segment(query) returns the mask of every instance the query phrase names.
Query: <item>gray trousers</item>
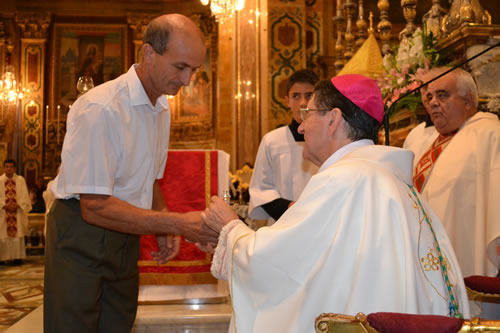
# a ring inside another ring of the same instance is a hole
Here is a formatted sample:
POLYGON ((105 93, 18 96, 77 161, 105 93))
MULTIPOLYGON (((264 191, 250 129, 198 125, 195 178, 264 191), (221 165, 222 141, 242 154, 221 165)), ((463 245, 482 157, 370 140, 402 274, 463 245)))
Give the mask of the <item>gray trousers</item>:
POLYGON ((73 333, 106 332, 130 332, 136 317, 138 292, 138 271, 137 262, 139 255, 139 236, 126 234, 108 230, 87 223, 82 219, 79 200, 72 199, 68 200, 56 200, 48 215, 47 225, 45 277, 44 286, 44 333, 69 332, 73 333))

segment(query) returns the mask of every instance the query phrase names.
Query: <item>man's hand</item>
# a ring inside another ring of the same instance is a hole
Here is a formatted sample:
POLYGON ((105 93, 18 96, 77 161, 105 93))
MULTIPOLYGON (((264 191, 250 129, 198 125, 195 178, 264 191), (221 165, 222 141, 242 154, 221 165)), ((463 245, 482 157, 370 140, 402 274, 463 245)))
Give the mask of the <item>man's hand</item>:
POLYGON ((182 217, 182 222, 177 225, 180 234, 184 235, 188 240, 194 243, 198 243, 203 244, 212 243, 217 244, 219 232, 214 230, 204 223, 202 222, 200 213, 202 213, 198 211, 196 212, 192 212, 184 213, 182 217))
POLYGON ((179 254, 180 248, 180 244, 181 240, 180 236, 170 235, 156 235, 158 247, 159 248, 158 252, 151 252, 153 259, 157 261, 159 265, 163 264, 175 258, 179 254))
POLYGON ((216 244, 208 243, 203 245, 199 243, 194 244, 197 246, 199 250, 213 254, 215 252, 216 244))
POLYGON ((205 210, 201 215, 202 221, 212 229, 219 233, 224 226, 234 219, 238 219, 237 215, 232 208, 228 205, 220 198, 216 196, 212 196, 211 201, 210 207, 205 210))

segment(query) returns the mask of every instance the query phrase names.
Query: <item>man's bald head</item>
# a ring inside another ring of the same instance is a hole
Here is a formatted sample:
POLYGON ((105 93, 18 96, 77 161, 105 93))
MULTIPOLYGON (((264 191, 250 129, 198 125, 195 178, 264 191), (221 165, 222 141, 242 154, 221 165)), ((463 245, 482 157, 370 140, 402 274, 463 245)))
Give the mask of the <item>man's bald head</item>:
POLYGON ((167 50, 171 36, 174 33, 185 34, 190 40, 191 38, 198 39, 203 45, 203 34, 193 21, 184 15, 178 14, 167 14, 155 18, 147 25, 143 37, 143 44, 148 44, 152 46, 153 50, 159 54, 163 54, 167 50))

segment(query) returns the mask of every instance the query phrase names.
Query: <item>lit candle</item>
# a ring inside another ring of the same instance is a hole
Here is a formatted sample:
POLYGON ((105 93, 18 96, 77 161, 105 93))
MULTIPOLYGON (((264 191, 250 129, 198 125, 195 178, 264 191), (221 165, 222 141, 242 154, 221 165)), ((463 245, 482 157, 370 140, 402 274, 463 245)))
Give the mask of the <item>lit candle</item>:
POLYGON ((59 136, 60 136, 59 132, 60 112, 60 105, 57 105, 57 134, 56 133, 57 137, 57 144, 59 144, 59 136))
POLYGON ((45 132, 46 139, 46 143, 47 145, 49 141, 48 132, 49 134, 48 128, 49 130, 49 105, 46 105, 46 112, 45 116, 46 122, 45 127, 46 125, 46 134, 45 132))

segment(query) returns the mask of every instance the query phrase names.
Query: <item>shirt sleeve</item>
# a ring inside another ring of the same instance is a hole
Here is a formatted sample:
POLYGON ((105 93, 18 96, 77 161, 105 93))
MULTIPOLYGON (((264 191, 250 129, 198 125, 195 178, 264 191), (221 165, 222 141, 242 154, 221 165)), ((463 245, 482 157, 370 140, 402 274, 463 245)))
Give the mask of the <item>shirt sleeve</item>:
POLYGON ((117 131, 118 126, 112 126, 121 120, 115 116, 114 111, 96 103, 82 103, 82 106, 74 107, 70 112, 67 124, 67 132, 63 145, 61 177, 64 177, 64 192, 77 194, 84 193, 111 195, 117 169, 120 162, 120 137, 117 131))
POLYGON ((277 221, 285 212, 288 208, 289 205, 292 201, 283 198, 279 198, 272 201, 262 205, 262 207, 273 219, 277 221))
POLYGON ((249 209, 249 214, 252 218, 261 219, 269 218, 271 215, 266 212, 261 206, 274 200, 280 198, 280 194, 276 184, 275 183, 275 178, 273 174, 273 166, 272 161, 273 157, 266 141, 266 137, 265 135, 259 147, 257 155, 254 169, 249 189, 250 198, 249 209))

